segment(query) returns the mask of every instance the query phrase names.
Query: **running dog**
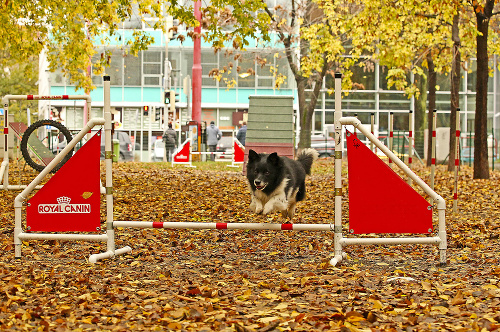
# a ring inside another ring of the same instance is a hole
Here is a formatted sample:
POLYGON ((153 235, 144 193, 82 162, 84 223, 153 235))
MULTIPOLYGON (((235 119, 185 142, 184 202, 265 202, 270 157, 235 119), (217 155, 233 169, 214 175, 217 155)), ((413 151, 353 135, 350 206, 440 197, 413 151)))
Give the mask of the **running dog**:
POLYGON ((293 218, 295 211, 297 202, 304 199, 306 190, 305 185, 305 176, 310 174, 313 162, 318 158, 318 152, 313 149, 305 149, 298 155, 297 160, 293 160, 286 157, 280 156, 275 152, 270 154, 259 154, 253 150, 249 150, 246 175, 248 180, 252 199, 249 209, 258 214, 267 214, 276 211, 281 211, 283 218, 293 218))

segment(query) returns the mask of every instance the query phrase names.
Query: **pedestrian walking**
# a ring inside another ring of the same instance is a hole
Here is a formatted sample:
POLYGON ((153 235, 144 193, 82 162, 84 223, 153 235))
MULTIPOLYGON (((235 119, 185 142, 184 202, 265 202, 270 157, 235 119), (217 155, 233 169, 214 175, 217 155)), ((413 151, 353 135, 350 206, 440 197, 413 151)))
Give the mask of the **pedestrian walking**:
POLYGON ((164 133, 162 137, 165 145, 165 151, 167 159, 167 162, 170 162, 174 151, 177 144, 177 135, 176 131, 172 128, 172 123, 169 123, 167 129, 164 133))
MULTIPOLYGON (((211 121, 210 126, 206 129, 207 139, 207 144, 209 148, 209 152, 215 152, 216 152, 216 148, 219 140, 221 139, 222 135, 222 133, 218 127, 216 127, 214 121, 211 121)), ((213 153, 209 156, 211 161, 215 161, 215 154, 213 153)))
POLYGON ((236 137, 240 143, 244 146, 245 146, 246 135, 247 131, 247 123, 243 121, 242 126, 239 130, 236 136, 236 137))

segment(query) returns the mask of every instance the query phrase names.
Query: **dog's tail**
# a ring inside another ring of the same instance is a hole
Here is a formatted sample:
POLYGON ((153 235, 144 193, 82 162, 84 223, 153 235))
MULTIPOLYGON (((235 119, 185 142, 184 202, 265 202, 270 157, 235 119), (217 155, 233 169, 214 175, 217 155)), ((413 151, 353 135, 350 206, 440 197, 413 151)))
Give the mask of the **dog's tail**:
POLYGON ((311 173, 311 168, 314 161, 318 159, 319 154, 316 150, 311 148, 308 148, 301 151, 298 156, 297 159, 302 165, 304 168, 306 172, 306 174, 310 175, 311 173))

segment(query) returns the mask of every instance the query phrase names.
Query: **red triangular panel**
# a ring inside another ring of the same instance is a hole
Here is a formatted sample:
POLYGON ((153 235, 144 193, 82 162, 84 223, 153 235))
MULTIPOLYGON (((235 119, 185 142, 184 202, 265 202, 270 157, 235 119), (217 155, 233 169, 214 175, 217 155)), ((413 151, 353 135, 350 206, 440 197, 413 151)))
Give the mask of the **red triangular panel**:
POLYGON ((70 158, 36 194, 28 201, 27 210, 27 231, 60 232, 97 232, 100 228, 100 140, 101 131, 99 131, 70 158))
POLYGON ((188 140, 183 144, 181 148, 178 152, 174 154, 173 159, 174 162, 189 162, 190 150, 190 141, 188 140))
POLYGON ((432 231, 432 211, 429 203, 355 136, 347 131, 348 170, 349 192, 349 227, 352 233, 358 234, 365 233, 428 233, 432 231))
POLYGON ((234 143, 234 162, 244 162, 244 150, 235 140, 234 143))

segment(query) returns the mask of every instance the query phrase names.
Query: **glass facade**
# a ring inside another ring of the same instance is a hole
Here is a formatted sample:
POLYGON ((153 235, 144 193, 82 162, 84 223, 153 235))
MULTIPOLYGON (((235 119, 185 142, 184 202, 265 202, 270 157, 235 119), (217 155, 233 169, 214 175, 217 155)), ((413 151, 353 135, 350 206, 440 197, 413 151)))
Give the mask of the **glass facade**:
MULTIPOLYGON (((248 95, 291 95, 295 97, 295 107, 297 111, 296 85, 283 50, 265 53, 258 49, 250 49, 242 55, 225 52, 214 53, 211 48, 202 48, 202 121, 212 120, 227 130, 236 129, 232 122, 232 115, 235 110, 248 109, 248 95), (279 89, 275 88, 276 74, 282 75, 283 80, 279 89), (214 78, 214 68, 222 72, 220 81, 214 78)), ((106 69, 106 74, 111 76, 112 96, 112 105, 121 111, 115 116, 122 124, 124 129, 133 130, 148 130, 150 121, 141 117, 135 122, 137 110, 146 105, 163 108, 163 86, 165 66, 165 48, 160 46, 142 52, 136 57, 117 49, 111 52, 110 67, 106 69)), ((386 79, 387 71, 369 58, 361 59, 363 65, 354 67, 352 80, 355 84, 352 91, 344 91, 342 98, 342 107, 346 115, 357 115, 362 122, 369 123, 371 113, 375 113, 375 123, 380 134, 388 130, 388 119, 391 111, 395 114, 395 130, 408 130, 408 111, 415 108, 415 101, 393 87, 388 88, 386 79)), ((192 76, 193 56, 193 47, 169 45, 168 58, 171 64, 171 86, 179 94, 180 100, 176 105, 177 109, 174 121, 178 120, 181 113, 181 125, 187 121, 187 98, 182 87, 184 77, 192 76)), ((463 132, 474 131, 476 68, 476 61, 471 61, 462 73, 460 89, 460 104, 463 132)), ((316 106, 315 114, 313 118, 313 133, 322 133, 328 125, 333 124, 334 96, 331 91, 334 85, 334 78, 330 75, 325 78, 316 106)), ((450 93, 450 77, 444 73, 437 76, 438 89, 436 99, 437 118, 438 126, 444 127, 449 125, 450 93)), ((500 78, 496 69, 489 81, 488 112, 488 130, 498 130, 500 123, 498 99, 500 95, 500 78)), ((72 130, 81 127, 82 119, 81 105, 72 106, 65 104, 58 105, 54 100, 54 106, 65 107, 67 124, 72 130)), ((74 94, 74 87, 68 85, 61 72, 57 71, 51 74, 51 94, 74 94)), ((93 99, 93 107, 102 107, 102 76, 93 76, 92 79, 97 88, 91 95, 93 99)), ((305 99, 310 100, 311 90, 307 90, 305 99)), ((164 124, 152 125, 160 130, 166 125, 164 124)), ((493 58, 492 67, 496 68, 497 59, 493 58)))

